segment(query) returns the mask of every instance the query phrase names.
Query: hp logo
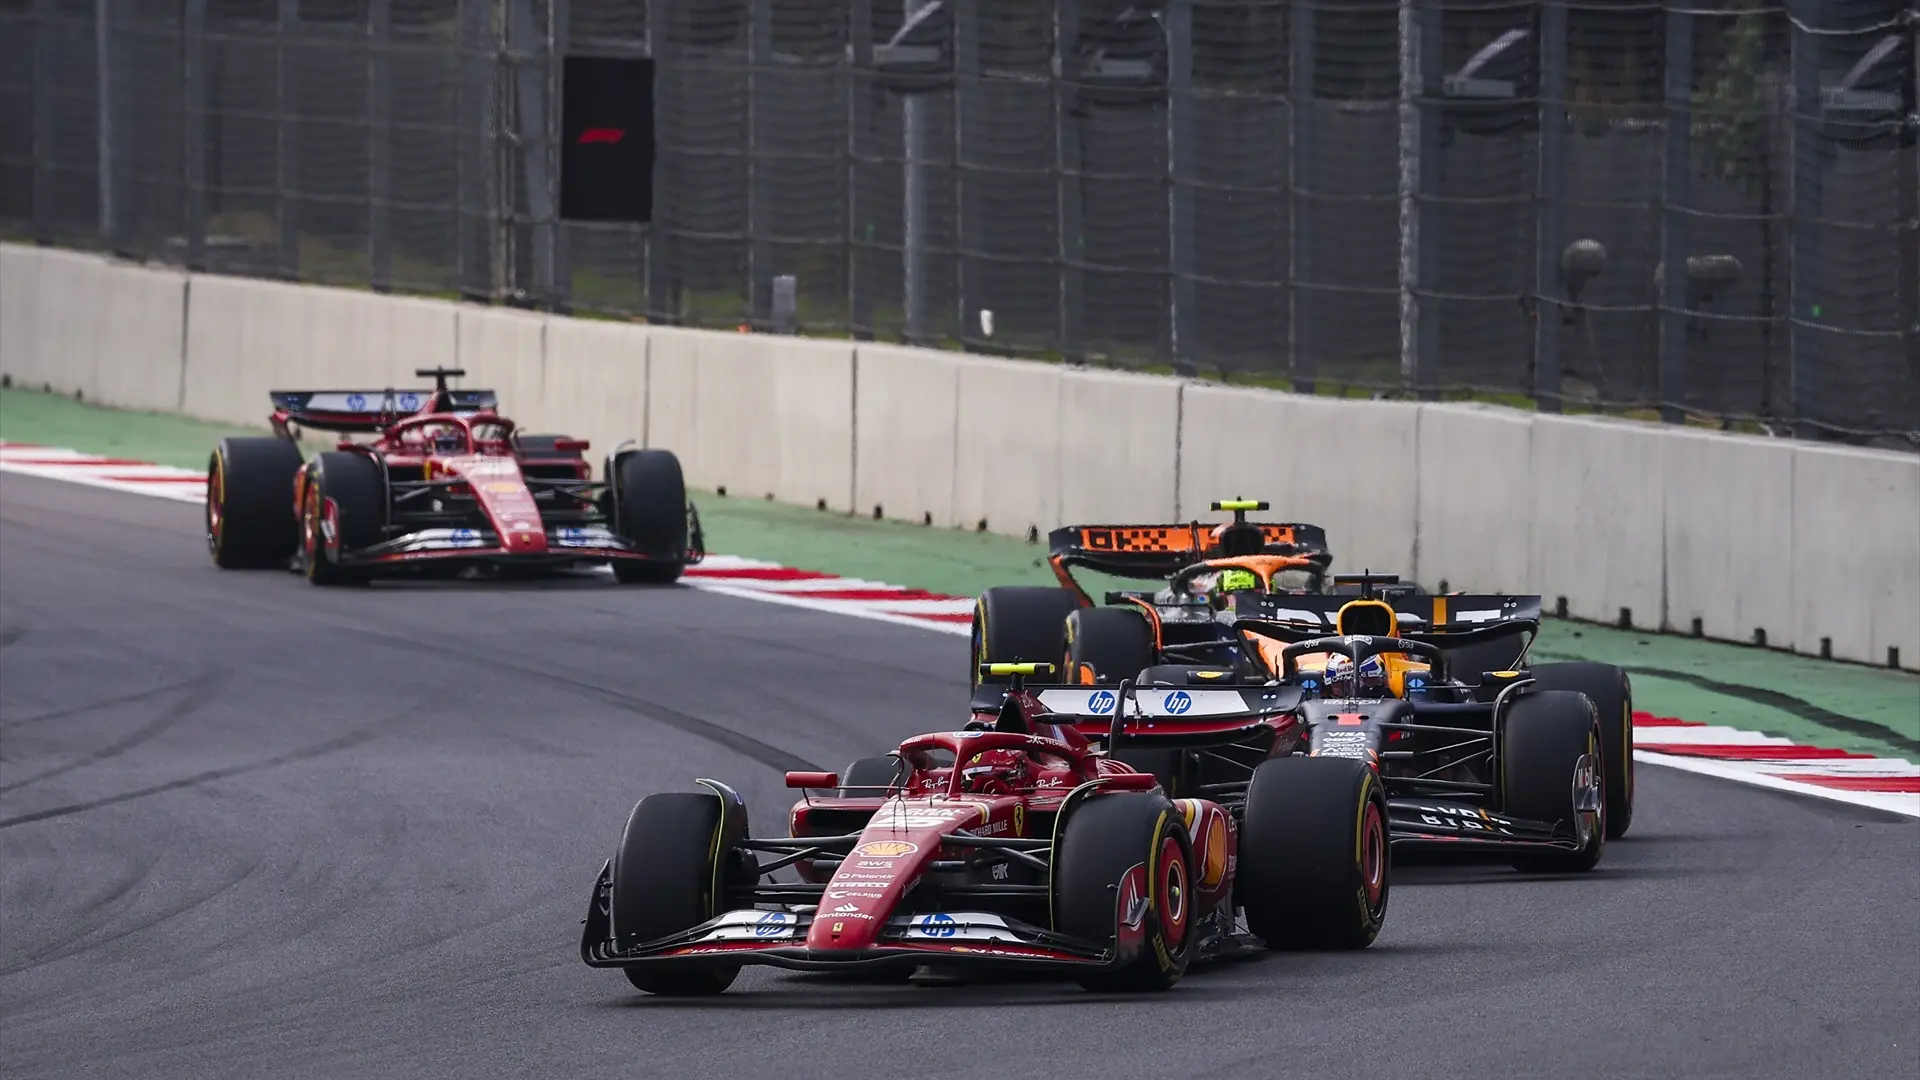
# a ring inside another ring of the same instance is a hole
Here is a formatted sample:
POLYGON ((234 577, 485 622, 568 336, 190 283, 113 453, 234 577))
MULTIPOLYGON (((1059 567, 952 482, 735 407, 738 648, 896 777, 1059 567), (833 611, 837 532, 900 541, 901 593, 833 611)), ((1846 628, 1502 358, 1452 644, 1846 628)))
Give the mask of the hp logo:
POLYGON ((954 936, 958 930, 954 919, 950 915, 943 913, 936 913, 928 916, 924 919, 920 928, 925 935, 931 937, 944 938, 954 936))
POLYGON ((1182 715, 1190 710, 1193 703, 1190 694, 1184 691, 1175 691, 1166 697, 1165 706, 1168 713, 1172 715, 1182 715))
POLYGON ((1111 691, 1102 690, 1094 693, 1088 698, 1088 706, 1091 713, 1098 714, 1110 713, 1115 707, 1117 700, 1115 695, 1111 691))

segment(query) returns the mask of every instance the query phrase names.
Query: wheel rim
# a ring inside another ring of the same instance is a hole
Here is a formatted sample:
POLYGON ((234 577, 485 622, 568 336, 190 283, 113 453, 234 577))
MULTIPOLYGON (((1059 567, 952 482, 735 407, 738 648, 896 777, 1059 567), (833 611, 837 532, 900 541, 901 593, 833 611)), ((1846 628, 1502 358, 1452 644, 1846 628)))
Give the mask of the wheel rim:
POLYGON ((1158 903, 1161 927, 1170 950, 1177 951, 1184 942, 1188 913, 1188 877, 1185 856, 1176 837, 1166 836, 1161 845, 1158 903))
POLYGON ((307 576, 311 578, 317 576, 319 560, 323 557, 319 540, 319 492, 310 489, 307 498, 306 512, 303 516, 302 540, 306 563, 307 576))
POLYGON ((1361 868, 1368 910, 1377 913, 1382 903, 1386 886, 1386 846, 1382 816, 1377 802, 1369 800, 1362 840, 1361 868))
POLYGON ((224 518, 224 470, 217 464, 209 472, 205 499, 207 536, 210 550, 217 554, 220 548, 222 523, 224 518))

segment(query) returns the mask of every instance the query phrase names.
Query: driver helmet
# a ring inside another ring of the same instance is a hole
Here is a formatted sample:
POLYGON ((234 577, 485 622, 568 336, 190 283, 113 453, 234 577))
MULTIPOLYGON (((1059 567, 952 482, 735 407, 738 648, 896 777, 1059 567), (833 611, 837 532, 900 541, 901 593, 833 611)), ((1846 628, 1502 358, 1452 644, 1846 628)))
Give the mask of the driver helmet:
POLYGON ((962 769, 961 790, 974 794, 1008 794, 1023 783, 1027 776, 1027 758, 1019 750, 987 750, 973 756, 962 769))
POLYGON ((1213 598, 1216 608, 1223 610, 1227 607, 1231 595, 1238 592, 1258 590, 1259 580, 1256 574, 1249 570, 1236 568, 1222 570, 1213 588, 1213 598))
POLYGON ((1342 655, 1333 655, 1328 658, 1322 673, 1323 694, 1328 698, 1349 698, 1353 696, 1354 683, 1352 659, 1342 655))
POLYGON ((434 429, 429 437, 434 450, 440 453, 457 453, 464 449, 464 442, 459 431, 449 426, 434 429))
POLYGON ((1355 688, 1353 696, 1361 698, 1383 698, 1388 696, 1388 680, 1386 666, 1382 658, 1376 655, 1365 658, 1360 664, 1355 681, 1355 688))

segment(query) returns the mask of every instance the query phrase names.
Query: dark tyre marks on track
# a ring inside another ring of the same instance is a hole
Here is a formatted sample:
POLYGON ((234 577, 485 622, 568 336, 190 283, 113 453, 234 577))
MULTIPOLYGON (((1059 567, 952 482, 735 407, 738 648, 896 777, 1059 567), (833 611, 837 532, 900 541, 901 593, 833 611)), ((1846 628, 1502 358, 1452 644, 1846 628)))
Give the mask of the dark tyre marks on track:
POLYGON ((1381 942, 1359 955, 1273 957, 1194 974, 1167 996, 1102 998, 1053 982, 885 988, 753 971, 715 1002, 649 1000, 576 959, 586 889, 636 797, 712 775, 741 787, 762 829, 778 829, 790 798, 777 773, 810 761, 834 766, 961 713, 964 640, 674 589, 621 591, 598 582, 318 591, 285 574, 220 574, 207 565, 195 508, 9 478, 0 528, 0 590, 34 630, 0 653, 0 715, 12 768, 35 773, 113 745, 184 695, 183 672, 229 671, 190 719, 94 763, 0 794, 0 818, 41 817, 0 829, 0 1054, 11 1076, 436 1077, 580 1075, 994 1078, 1027 1067, 1066 1077, 1266 1076, 1911 1076, 1920 957, 1889 942, 1920 920, 1920 828, 1689 775, 1646 769, 1636 830, 1592 876, 1531 879, 1500 868, 1412 867, 1401 876, 1381 942))

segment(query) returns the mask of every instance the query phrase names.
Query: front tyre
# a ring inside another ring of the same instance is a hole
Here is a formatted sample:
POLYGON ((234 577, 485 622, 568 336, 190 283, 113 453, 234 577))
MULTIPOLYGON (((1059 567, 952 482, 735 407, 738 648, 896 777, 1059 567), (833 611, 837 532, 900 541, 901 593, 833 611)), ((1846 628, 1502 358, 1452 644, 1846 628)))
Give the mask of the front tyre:
POLYGON ((981 676, 981 666, 988 663, 1056 663, 1061 656, 1065 619, 1080 606, 1077 595, 1064 588, 1037 586, 995 586, 984 591, 977 600, 971 628, 971 648, 970 685, 976 688, 985 683, 1008 683, 1007 676, 981 676))
POLYGON ((368 455, 345 450, 318 454, 309 468, 302 518, 301 537, 306 576, 312 585, 323 586, 364 583, 369 576, 364 569, 342 565, 334 559, 333 551, 346 555, 368 548, 383 538, 386 494, 380 467, 368 455), (337 543, 329 543, 329 532, 337 543))
POLYGON ((1499 758, 1504 812, 1515 817, 1569 826, 1580 845, 1576 850, 1547 850, 1516 858, 1513 865, 1521 871, 1559 873, 1589 871, 1600 861, 1606 838, 1602 733, 1592 702, 1583 694, 1568 689, 1523 692, 1509 706, 1501 728, 1499 758))
POLYGON ((1378 777, 1370 766, 1359 759, 1293 756, 1269 760, 1257 767, 1249 784, 1240 839, 1236 896, 1245 912, 1249 928, 1273 950, 1358 949, 1371 945, 1383 927, 1390 890, 1391 867, 1386 798, 1378 777))
POLYGON ((284 568, 299 546, 300 530, 293 504, 294 483, 305 461, 298 446, 290 439, 275 437, 223 438, 209 458, 205 510, 207 543, 214 563, 222 569, 253 569, 284 568))
MULTIPOLYGON (((632 811, 613 862, 610 910, 612 939, 620 946, 630 946, 687 930, 719 915, 727 882, 722 871, 728 850, 722 838, 723 818, 720 798, 706 793, 661 793, 644 797, 632 811)), ((631 967, 623 969, 631 984, 644 992, 665 996, 708 996, 724 992, 736 979, 740 966, 719 964, 707 966, 631 967)))
POLYGON ((610 480, 615 492, 614 533, 630 547, 648 556, 646 560, 617 559, 612 561, 613 577, 622 584, 671 584, 680 578, 688 561, 689 533, 688 505, 682 469, 675 454, 663 449, 642 449, 621 454, 610 462, 610 480))
POLYGON ((1138 954, 1119 959, 1115 967, 1080 977, 1081 986, 1094 991, 1161 991, 1173 987, 1184 974, 1191 954, 1192 850, 1184 821, 1164 795, 1130 793, 1097 795, 1071 813, 1059 841, 1052 879, 1054 929, 1084 940, 1117 942, 1122 932, 1143 934, 1138 954))
POLYGON ((1585 694, 1592 702, 1599 719, 1606 785, 1606 839, 1613 840, 1627 834, 1634 812, 1633 707, 1631 682, 1626 670, 1614 665, 1588 662, 1563 662, 1534 665, 1529 672, 1539 690, 1574 690, 1585 694))

